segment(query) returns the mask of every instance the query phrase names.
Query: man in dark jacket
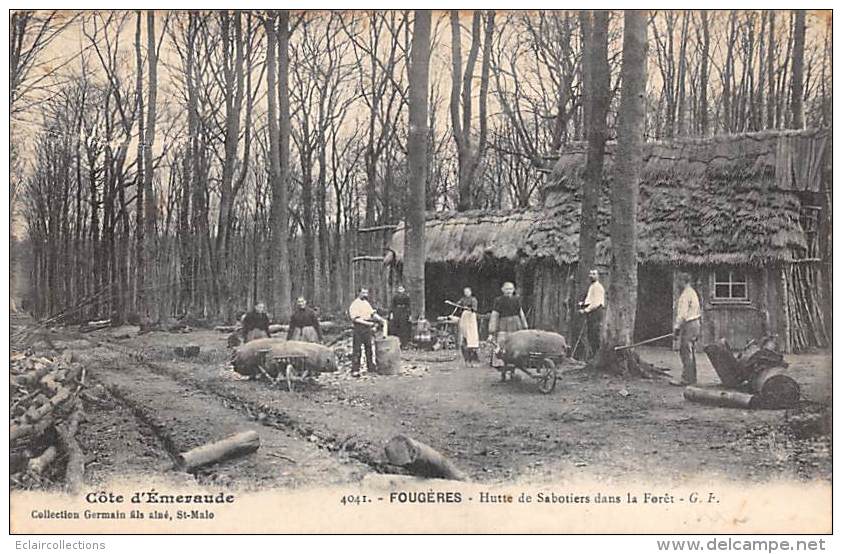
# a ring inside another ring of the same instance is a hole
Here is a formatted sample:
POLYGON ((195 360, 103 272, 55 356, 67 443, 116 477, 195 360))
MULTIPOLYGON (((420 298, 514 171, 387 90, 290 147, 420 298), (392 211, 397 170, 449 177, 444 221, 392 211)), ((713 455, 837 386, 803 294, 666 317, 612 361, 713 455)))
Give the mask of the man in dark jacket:
POLYGON ((411 331, 410 316, 411 310, 410 297, 406 292, 404 286, 400 285, 392 299, 391 306, 391 323, 390 334, 399 338, 402 347, 406 345, 410 340, 411 331))
POLYGON ((269 327, 269 319, 266 313, 265 303, 260 302, 255 305, 253 310, 245 314, 242 321, 242 330, 244 341, 247 342, 260 338, 266 338, 270 336, 269 327))

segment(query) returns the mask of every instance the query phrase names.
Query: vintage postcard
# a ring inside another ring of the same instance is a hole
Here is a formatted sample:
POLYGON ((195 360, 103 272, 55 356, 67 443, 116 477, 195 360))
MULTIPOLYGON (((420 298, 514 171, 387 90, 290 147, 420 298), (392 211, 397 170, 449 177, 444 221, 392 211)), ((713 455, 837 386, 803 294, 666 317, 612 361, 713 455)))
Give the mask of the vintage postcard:
POLYGON ((363 533, 826 534, 832 532, 832 12, 817 10, 340 10, 16 10, 9 12, 10 242, 9 526, 12 534, 363 533))

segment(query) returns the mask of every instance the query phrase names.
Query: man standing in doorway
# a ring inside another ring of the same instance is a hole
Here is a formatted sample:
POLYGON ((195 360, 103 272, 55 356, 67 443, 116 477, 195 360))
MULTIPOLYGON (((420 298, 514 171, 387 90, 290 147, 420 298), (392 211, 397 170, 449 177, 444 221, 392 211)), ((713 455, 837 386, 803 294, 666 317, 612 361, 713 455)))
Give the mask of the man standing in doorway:
POLYGON ((360 360, 363 349, 365 352, 367 367, 371 373, 374 369, 372 350, 372 329, 377 321, 384 322, 385 320, 379 316, 368 301, 369 293, 368 288, 361 288, 357 297, 351 304, 349 308, 349 315, 353 324, 352 365, 352 376, 359 377, 360 373, 360 360))
POLYGON ((692 286, 692 281, 690 275, 686 273, 679 273, 678 282, 682 289, 676 305, 676 318, 674 328, 674 334, 679 340, 679 352, 682 365, 682 375, 680 380, 674 380, 670 383, 677 386, 684 386, 696 383, 695 343, 699 337, 701 328, 700 322, 701 312, 699 296, 692 286))
POLYGON ((580 306, 579 313, 585 315, 588 335, 588 340, 591 351, 591 356, 595 356, 600 347, 600 338, 605 308, 605 293, 603 285, 599 282, 599 273, 597 269, 591 269, 589 272, 589 278, 591 282, 585 299, 580 306))

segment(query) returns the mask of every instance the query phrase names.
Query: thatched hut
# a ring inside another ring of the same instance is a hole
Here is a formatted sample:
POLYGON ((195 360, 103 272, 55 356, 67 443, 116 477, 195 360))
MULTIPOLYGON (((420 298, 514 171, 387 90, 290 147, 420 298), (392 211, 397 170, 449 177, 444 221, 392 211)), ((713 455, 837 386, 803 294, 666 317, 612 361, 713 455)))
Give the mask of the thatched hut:
MULTIPOLYGON (((757 133, 701 139, 685 139, 646 143, 640 190, 639 229, 639 308, 635 335, 640 339, 670 332, 676 295, 675 275, 679 271, 690 272, 703 302, 703 344, 722 338, 738 346, 765 333, 778 334, 785 350, 828 345, 830 327, 830 130, 757 133)), ((435 310, 437 297, 456 294, 460 282, 488 282, 482 289, 481 306, 489 303, 503 279, 515 279, 528 306, 532 325, 568 334, 576 300, 573 296, 579 240, 580 201, 586 146, 576 143, 563 151, 543 191, 543 208, 532 211, 430 215, 427 231, 429 305, 435 310)), ((600 206, 597 264, 610 283, 609 194, 613 171, 614 144, 607 145, 604 188, 600 206)), ((397 264, 401 261, 403 233, 399 227, 391 242, 397 264)))
MULTIPOLYGON (((425 240, 426 260, 426 303, 429 317, 441 315, 453 309, 444 304, 444 300, 458 301, 465 286, 470 286, 478 299, 480 312, 490 310, 492 301, 499 292, 501 283, 508 280, 523 283, 527 281, 525 272, 530 262, 523 255, 524 239, 543 217, 540 212, 532 210, 489 211, 472 210, 460 213, 442 212, 428 214, 425 240)), ((404 250, 404 228, 400 225, 391 240, 391 251, 386 258, 399 267, 402 263, 404 250)))

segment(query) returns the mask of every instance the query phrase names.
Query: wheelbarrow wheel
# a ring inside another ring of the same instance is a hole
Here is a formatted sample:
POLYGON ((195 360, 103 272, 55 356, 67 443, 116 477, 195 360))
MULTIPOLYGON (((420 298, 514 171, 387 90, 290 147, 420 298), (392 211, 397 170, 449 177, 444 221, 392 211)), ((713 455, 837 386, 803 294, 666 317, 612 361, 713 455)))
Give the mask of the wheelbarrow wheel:
POLYGON ((295 370, 292 364, 288 363, 285 368, 285 375, 287 386, 289 392, 295 392, 295 380, 296 376, 295 374, 295 370))
POLYGON ((545 357, 539 369, 538 384, 539 390, 544 394, 549 394, 554 390, 557 380, 557 372, 555 364, 551 359, 545 357))

